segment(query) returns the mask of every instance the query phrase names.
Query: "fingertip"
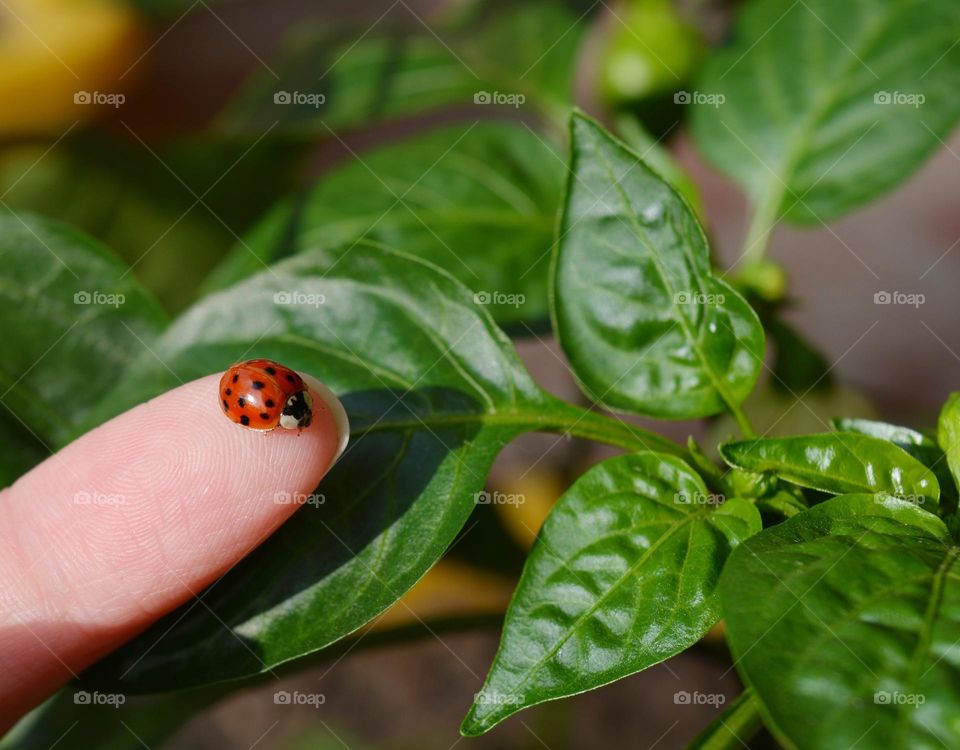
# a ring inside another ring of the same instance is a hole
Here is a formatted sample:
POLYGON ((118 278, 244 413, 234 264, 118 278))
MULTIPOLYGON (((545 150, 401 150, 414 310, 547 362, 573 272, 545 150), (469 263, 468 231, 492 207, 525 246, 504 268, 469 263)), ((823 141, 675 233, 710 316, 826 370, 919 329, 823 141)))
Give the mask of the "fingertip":
POLYGON ((331 466, 342 456, 348 444, 350 435, 350 428, 348 415, 341 401, 329 387, 321 381, 308 373, 301 372, 300 375, 309 386, 314 403, 314 418, 316 422, 319 411, 326 411, 329 416, 328 430, 331 423, 335 433, 336 447, 331 466))

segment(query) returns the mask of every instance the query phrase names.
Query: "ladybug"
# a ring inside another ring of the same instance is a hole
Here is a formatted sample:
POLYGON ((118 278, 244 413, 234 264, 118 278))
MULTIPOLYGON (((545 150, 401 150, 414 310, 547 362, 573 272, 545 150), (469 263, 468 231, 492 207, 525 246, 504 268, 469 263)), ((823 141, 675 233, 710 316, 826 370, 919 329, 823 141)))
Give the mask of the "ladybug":
POLYGON ((304 380, 290 368, 268 359, 252 359, 232 366, 220 377, 219 392, 221 406, 227 417, 234 422, 253 429, 267 431, 279 427, 286 429, 303 429, 309 426, 312 420, 312 402, 304 380))

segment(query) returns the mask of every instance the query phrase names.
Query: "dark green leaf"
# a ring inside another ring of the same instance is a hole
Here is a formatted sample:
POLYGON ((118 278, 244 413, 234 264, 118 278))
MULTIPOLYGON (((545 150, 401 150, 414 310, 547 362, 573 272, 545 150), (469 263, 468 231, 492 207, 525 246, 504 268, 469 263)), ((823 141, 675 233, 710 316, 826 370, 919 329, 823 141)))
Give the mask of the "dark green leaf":
POLYGON ((750 539, 731 555, 721 582, 721 597, 728 638, 739 672, 761 702, 765 722, 787 746, 813 750, 855 747, 859 750, 917 750, 960 746, 960 671, 956 654, 960 633, 960 575, 955 566, 958 552, 941 520, 903 500, 875 495, 849 495, 832 499, 750 539))
POLYGON ((654 665, 694 644, 718 618, 716 584, 730 549, 760 528, 759 514, 749 501, 734 498, 716 507, 702 480, 680 459, 647 452, 613 458, 587 471, 557 503, 538 536, 506 616, 501 645, 489 675, 460 731, 467 735, 478 735, 522 708, 594 688, 654 665))
POLYGON ((405 5, 398 5, 373 27, 368 24, 351 34, 342 28, 331 31, 329 21, 318 28, 300 28, 290 40, 282 60, 272 63, 279 80, 268 72, 258 72, 223 117, 222 127, 260 133, 279 122, 279 131, 326 135, 332 130, 364 126, 450 106, 473 108, 478 118, 500 101, 512 111, 529 109, 559 118, 571 99, 573 61, 586 27, 563 3, 521 2, 503 6, 494 12, 473 14, 453 26, 435 22, 428 26, 405 5))
POLYGON ((66 687, 26 716, 0 742, 0 750, 91 750, 139 750, 166 747, 162 743, 190 718, 228 691, 222 686, 200 690, 184 691, 163 696, 129 697, 122 694, 96 694, 77 688, 66 687))
POLYGON ((754 312, 738 293, 711 273, 708 246, 702 230, 686 202, 633 152, 610 136, 599 124, 577 112, 572 119, 571 171, 553 269, 555 331, 584 389, 599 403, 647 415, 672 418, 695 418, 736 407, 750 393, 759 372, 764 348, 763 331, 754 312))
POLYGON ((166 322, 162 311, 118 260, 90 238, 63 225, 34 215, 0 212, 0 264, 4 269, 0 283, 0 317, 5 337, 4 355, 0 364, 0 431, 11 448, 1 463, 0 487, 10 482, 65 441, 97 401, 118 380, 133 357, 140 354, 166 322))
POLYGON ((960 5, 952 0, 861 0, 855 3, 830 0, 807 0, 791 4, 778 0, 755 0, 747 4, 737 26, 735 43, 709 60, 698 94, 714 96, 693 111, 693 129, 698 144, 709 159, 744 185, 770 225, 781 215, 798 222, 826 221, 851 211, 906 178, 947 137, 960 114, 960 100, 955 94, 960 84, 960 5))
POLYGON ((362 238, 379 241, 425 259, 448 270, 470 288, 500 322, 545 320, 547 316, 546 281, 564 166, 562 160, 544 140, 520 124, 475 124, 442 129, 350 160, 318 181, 305 195, 281 205, 236 248, 225 265, 216 274, 211 286, 222 287, 263 269, 263 264, 306 250, 337 248, 350 253, 350 244, 362 238))
MULTIPOLYGON (((225 364, 254 355, 273 358, 323 379, 341 398, 350 416, 353 443, 319 489, 326 501, 305 507, 264 544, 203 595, 204 606, 185 605, 95 668, 89 678, 96 684, 120 685, 125 692, 168 689, 253 674, 327 646, 360 627, 395 601, 427 571, 445 551, 470 514, 495 455, 519 432, 536 429, 602 428, 608 423, 551 398, 532 383, 511 345, 467 290, 446 274, 412 257, 359 245, 334 265, 321 254, 301 255, 227 291, 213 295, 181 317, 153 347, 154 355, 140 360, 98 417, 103 418, 184 381, 224 369, 225 364)), ((666 449, 670 442, 635 430, 635 441, 666 449)))
POLYGON ((786 480, 804 487, 836 494, 860 492, 878 492, 909 498, 933 512, 940 495, 939 485, 935 476, 929 469, 897 446, 880 439, 855 433, 828 433, 823 434, 782 438, 758 438, 727 443, 720 446, 721 456, 732 466, 753 471, 771 471, 786 480))

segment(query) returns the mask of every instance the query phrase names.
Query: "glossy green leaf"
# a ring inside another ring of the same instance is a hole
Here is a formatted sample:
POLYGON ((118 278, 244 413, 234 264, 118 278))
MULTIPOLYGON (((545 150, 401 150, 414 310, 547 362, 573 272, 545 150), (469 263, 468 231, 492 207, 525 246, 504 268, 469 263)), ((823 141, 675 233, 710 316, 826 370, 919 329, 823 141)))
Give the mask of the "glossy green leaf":
POLYGON ((764 348, 763 331, 755 313, 737 292, 712 274, 706 237, 686 202, 635 154, 588 117, 576 112, 572 119, 570 174, 553 269, 553 310, 555 330, 581 384, 595 400, 606 405, 651 416, 674 418, 702 417, 739 404, 750 393, 759 372, 764 348))
MULTIPOLYGON (((414 258, 367 246, 357 246, 334 266, 318 254, 302 255, 198 304, 178 320, 153 347, 153 354, 138 361, 97 417, 104 418, 186 380, 222 370, 228 363, 254 355, 273 358, 320 378, 342 398, 353 428, 351 446, 318 489, 325 501, 304 506, 288 523, 203 595, 204 607, 189 602, 97 666, 88 677, 93 684, 118 686, 127 693, 168 689, 254 674, 329 645, 371 620, 409 589, 443 554, 473 509, 491 463, 504 444, 526 429, 574 429, 574 434, 588 434, 610 422, 554 400, 533 384, 510 344, 468 290, 446 274, 414 258)), ((649 435, 652 447, 668 449, 669 441, 649 435)), ((635 431, 634 443, 645 443, 642 432, 635 431)))
POLYGON ((162 311, 116 258, 90 238, 63 225, 35 215, 4 212, 0 214, 0 265, 5 269, 0 280, 0 318, 3 322, 5 351, 0 367, 0 434, 4 436, 5 454, 0 462, 0 487, 10 482, 63 443, 100 397, 118 380, 133 357, 140 354, 166 322, 162 311))
POLYGON ((677 190, 686 200, 699 218, 705 216, 699 189, 696 183, 660 140, 655 139, 636 116, 629 114, 620 114, 616 120, 616 130, 621 136, 625 143, 677 190))
POLYGON ((960 84, 960 45, 956 45, 960 23, 960 6, 953 0, 859 0, 855 2, 808 0, 791 4, 778 0, 754 0, 746 5, 738 22, 734 43, 711 58, 697 90, 703 103, 694 105, 693 128, 697 143, 711 161, 744 185, 770 224, 779 216, 805 223, 827 221, 852 210, 905 179, 948 136, 960 114, 960 102, 955 93, 960 84))
POLYGON ((731 466, 752 471, 771 471, 788 481, 805 487, 835 494, 866 492, 880 492, 912 499, 934 511, 940 495, 939 485, 934 473, 899 447, 881 439, 855 433, 827 433, 783 438, 758 438, 727 443, 720 446, 720 454, 731 466))
POLYGON ((903 447, 923 447, 937 450, 942 454, 935 440, 922 432, 911 428, 879 421, 860 418, 836 418, 831 421, 833 427, 840 432, 853 432, 889 441, 903 447))
POLYGON ((760 701, 765 722, 787 747, 814 750, 855 747, 859 750, 921 750, 960 746, 960 656, 960 573, 955 564, 958 553, 942 521, 911 503, 879 495, 847 495, 833 499, 753 537, 732 554, 719 586, 728 639, 739 672, 760 701))
POLYGON ((960 487, 960 392, 951 394, 942 409, 938 419, 937 442, 945 455, 946 459, 955 487, 960 487))
POLYGON ((258 71, 220 120, 223 128, 261 133, 272 126, 278 131, 327 136, 331 131, 364 126, 447 107, 472 108, 476 118, 487 115, 494 107, 559 116, 571 101, 574 60, 587 24, 578 22, 578 15, 560 2, 517 2, 467 15, 455 23, 425 22, 403 3, 390 9, 376 25, 365 24, 352 32, 324 23, 316 28, 299 27, 289 40, 280 60, 271 62, 272 71, 258 71))
POLYGON ((506 616, 500 647, 488 677, 460 730, 467 735, 481 734, 506 717, 526 707, 603 685, 658 663, 694 644, 718 618, 717 582, 727 556, 735 545, 761 528, 759 514, 749 502, 735 498, 716 506, 701 479, 680 459, 646 452, 615 457, 592 468, 559 500, 539 533, 506 616))
POLYGON ((240 243, 209 285, 220 288, 263 269, 263 264, 306 250, 341 248, 346 253, 357 239, 379 241, 440 265, 462 281, 500 322, 533 321, 547 319, 546 282, 564 168, 562 158, 539 136, 520 124, 477 123, 450 127, 365 154, 328 173, 301 197, 285 202, 240 243))
POLYGON ((842 432, 854 432, 886 440, 895 444, 934 472, 941 490, 941 515, 957 506, 957 489, 944 453, 934 438, 920 431, 906 427, 873 420, 854 418, 840 418, 832 420, 833 427, 842 432))

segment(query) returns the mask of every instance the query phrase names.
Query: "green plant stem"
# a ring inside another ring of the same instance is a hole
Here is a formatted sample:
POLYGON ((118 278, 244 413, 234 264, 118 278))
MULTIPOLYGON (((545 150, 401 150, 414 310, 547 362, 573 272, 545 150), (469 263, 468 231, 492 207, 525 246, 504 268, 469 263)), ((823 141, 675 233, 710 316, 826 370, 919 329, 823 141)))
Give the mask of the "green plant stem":
POLYGON ((683 458, 690 457, 687 450, 671 440, 653 432, 594 411, 587 411, 563 402, 561 407, 545 415, 543 427, 543 431, 562 433, 631 450, 648 450, 666 453, 683 458))
POLYGON ((728 750, 746 747, 748 742, 763 726, 756 700, 749 687, 689 745, 687 750, 728 750))
POLYGON ((783 197, 783 189, 774 189, 769 191, 761 203, 757 205, 753 213, 744 244, 741 260, 745 265, 763 260, 769 246, 771 233, 777 222, 777 216, 783 197))
POLYGON ((728 408, 730 412, 735 419, 742 433, 745 438, 755 437, 756 433, 746 414, 743 410, 740 405, 733 402, 728 402, 728 408))

